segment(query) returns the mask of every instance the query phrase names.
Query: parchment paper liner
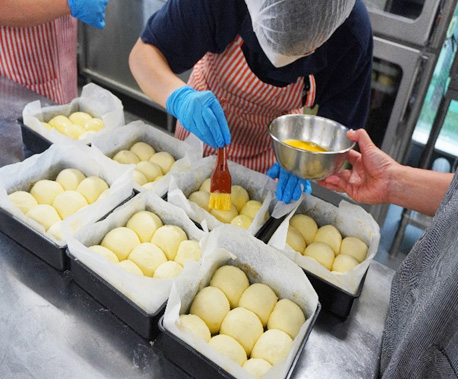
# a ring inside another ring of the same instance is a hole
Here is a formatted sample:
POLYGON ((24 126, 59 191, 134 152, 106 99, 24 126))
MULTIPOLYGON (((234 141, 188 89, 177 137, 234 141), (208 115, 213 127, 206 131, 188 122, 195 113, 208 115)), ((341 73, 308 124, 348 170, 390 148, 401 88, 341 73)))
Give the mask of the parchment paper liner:
MULTIPOLYGON (((102 153, 111 158, 118 152, 123 149, 128 150, 135 143, 140 141, 150 144, 157 152, 164 151, 169 153, 174 157, 176 161, 169 172, 161 179, 153 183, 151 191, 160 196, 165 195, 168 189, 171 176, 173 172, 179 172, 187 169, 195 162, 201 159, 203 150, 191 145, 184 141, 179 140, 156 127, 148 125, 141 121, 134 121, 120 128, 108 130, 94 137, 92 141, 92 147, 99 149, 102 153)), ((140 192, 148 190, 134 182, 134 189, 140 192)))
POLYGON ((74 140, 70 137, 66 136, 54 129, 48 130, 41 123, 41 121, 46 122, 58 115, 68 116, 77 111, 81 111, 102 119, 104 123, 105 127, 93 134, 91 133, 84 139, 76 141, 86 144, 91 143, 93 137, 103 132, 125 124, 123 110, 123 106, 120 100, 109 91, 93 83, 89 83, 83 87, 82 92, 80 97, 73 99, 70 103, 61 105, 42 107, 39 100, 30 103, 25 106, 22 113, 24 124, 53 143, 59 144, 74 140))
POLYGON ((312 316, 317 309, 318 297, 316 293, 302 270, 290 260, 250 234, 245 230, 233 225, 224 225, 214 229, 201 242, 204 253, 201 266, 196 266, 176 280, 172 288, 164 316, 164 328, 216 363, 237 378, 253 378, 248 372, 231 360, 214 350, 206 342, 187 330, 179 320, 179 315, 188 313, 190 305, 198 291, 209 284, 211 277, 218 267, 228 264, 241 268, 247 275, 251 283, 261 282, 268 285, 275 291, 279 298, 288 298, 300 306, 306 316, 307 320, 301 328, 298 336, 294 339, 292 348, 287 358, 273 367, 263 378, 270 378, 274 379, 285 377, 311 323, 312 316))
MULTIPOLYGON (((78 259, 98 275, 104 279, 148 313, 153 314, 163 305, 168 298, 171 286, 175 278, 167 279, 159 279, 136 275, 127 271, 87 248, 100 243, 106 233, 116 227, 125 226, 130 217, 138 211, 147 210, 153 212, 160 217, 164 224, 170 224, 179 226, 187 233, 188 239, 200 241, 205 234, 187 217, 183 210, 163 200, 155 194, 150 192, 145 192, 137 195, 121 206, 117 208, 105 219, 96 223, 88 224, 68 239, 68 248, 71 254, 78 259)), ((181 275, 185 275, 192 266, 201 264, 200 262, 186 261, 181 275)))
POLYGON ((377 252, 380 240, 380 228, 371 215, 360 206, 352 204, 343 200, 340 202, 338 207, 308 194, 303 194, 300 202, 296 203, 294 208, 290 212, 272 236, 267 244, 280 250, 293 261, 301 267, 314 274, 352 294, 356 294, 363 276, 377 252), (358 265, 346 273, 342 274, 333 273, 320 264, 303 256, 286 245, 286 236, 290 218, 296 213, 305 214, 313 218, 319 226, 330 224, 334 225, 340 232, 343 238, 347 236, 351 236, 359 238, 365 242, 369 247, 366 259, 358 265))
MULTIPOLYGON (((187 198, 192 192, 197 191, 204 180, 210 177, 215 168, 216 160, 216 156, 209 156, 195 163, 187 170, 176 175, 172 175, 168 192, 168 201, 184 209, 191 219, 200 224, 206 224, 209 230, 213 229, 224 224, 195 203, 188 200, 187 198)), ((272 212, 276 203, 275 194, 276 182, 268 176, 252 170, 233 162, 228 161, 228 165, 232 180, 232 185, 240 185, 248 192, 250 199, 260 201, 262 204, 253 221, 248 230, 249 233, 255 235, 265 222, 264 215, 266 211, 272 212)))
POLYGON ((85 224, 98 220, 132 195, 132 168, 116 164, 97 150, 81 144, 77 144, 70 141, 59 145, 53 144, 43 153, 34 155, 20 162, 0 168, 0 207, 6 210, 14 217, 35 230, 39 231, 46 238, 56 245, 62 247, 66 245, 66 239, 59 241, 49 234, 45 233, 43 226, 23 214, 8 198, 8 194, 21 190, 29 192, 34 183, 42 179, 55 180, 59 172, 66 168, 74 168, 80 170, 87 176, 97 176, 105 180, 110 187, 109 195, 81 209, 61 222, 62 230, 72 233, 85 224))

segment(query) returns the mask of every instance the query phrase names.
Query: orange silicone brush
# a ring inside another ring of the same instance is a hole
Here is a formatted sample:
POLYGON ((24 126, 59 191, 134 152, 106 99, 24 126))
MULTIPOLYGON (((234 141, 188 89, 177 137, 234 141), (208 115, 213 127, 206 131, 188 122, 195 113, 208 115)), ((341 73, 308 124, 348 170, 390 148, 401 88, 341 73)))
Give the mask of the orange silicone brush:
POLYGON ((227 210, 230 210, 232 205, 231 200, 231 178, 227 163, 227 155, 226 148, 218 148, 217 157, 217 161, 215 169, 211 177, 209 209, 227 210))

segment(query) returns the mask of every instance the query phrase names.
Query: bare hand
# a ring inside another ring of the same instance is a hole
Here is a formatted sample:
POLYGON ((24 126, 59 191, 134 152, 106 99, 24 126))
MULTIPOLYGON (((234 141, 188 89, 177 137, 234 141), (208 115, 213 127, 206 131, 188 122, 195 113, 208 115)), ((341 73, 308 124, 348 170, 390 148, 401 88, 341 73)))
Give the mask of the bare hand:
POLYGON ((391 177, 391 173, 398 164, 388 155, 374 145, 366 131, 363 128, 355 131, 351 130, 347 132, 348 138, 358 143, 361 153, 354 150, 349 151, 348 160, 352 166, 351 170, 344 170, 334 175, 328 177, 318 182, 321 186, 334 191, 347 193, 354 200, 361 203, 377 204, 387 202, 388 188, 391 177))

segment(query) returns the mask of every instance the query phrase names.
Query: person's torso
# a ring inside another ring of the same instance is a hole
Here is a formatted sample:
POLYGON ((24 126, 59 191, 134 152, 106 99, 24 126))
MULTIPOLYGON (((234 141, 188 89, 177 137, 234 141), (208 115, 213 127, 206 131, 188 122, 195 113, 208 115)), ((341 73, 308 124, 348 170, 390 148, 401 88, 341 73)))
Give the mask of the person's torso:
POLYGON ((70 16, 66 16, 44 24, 24 28, 0 26, 0 75, 8 78, 58 103, 66 103, 77 96, 76 46, 77 42, 77 20, 70 16))

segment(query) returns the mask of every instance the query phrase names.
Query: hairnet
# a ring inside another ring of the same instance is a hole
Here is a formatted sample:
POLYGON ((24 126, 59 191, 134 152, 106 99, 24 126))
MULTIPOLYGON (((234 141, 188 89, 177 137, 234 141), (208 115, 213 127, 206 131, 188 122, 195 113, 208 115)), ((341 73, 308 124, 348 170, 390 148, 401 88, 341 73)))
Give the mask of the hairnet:
POLYGON ((251 17, 254 31, 263 50, 275 66, 279 67, 298 59, 322 45, 345 20, 349 15, 356 0, 245 0, 251 17))

